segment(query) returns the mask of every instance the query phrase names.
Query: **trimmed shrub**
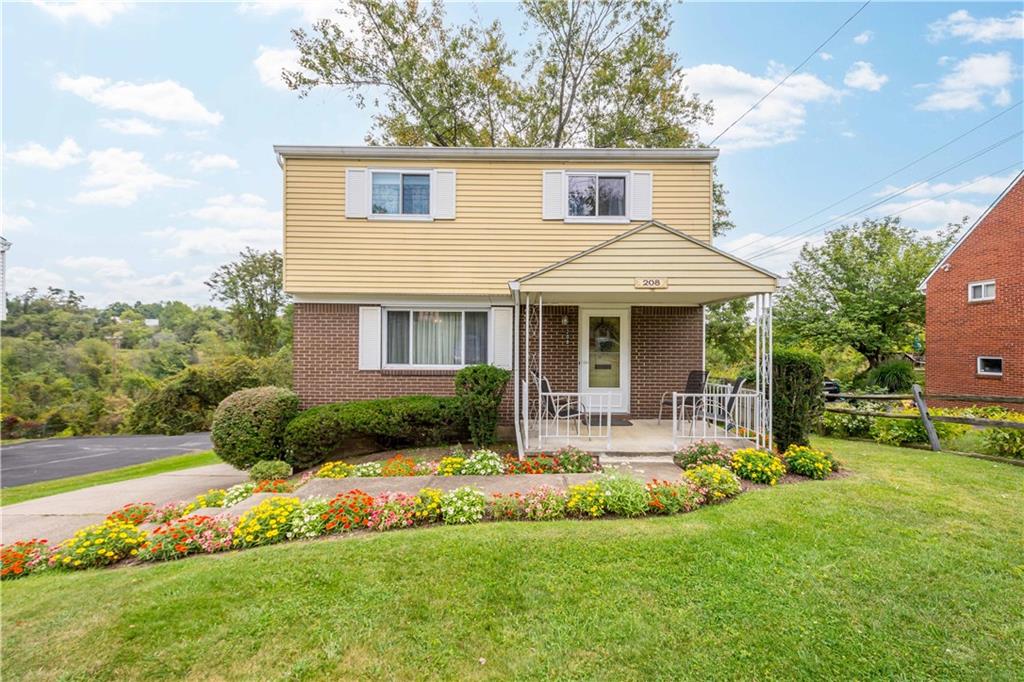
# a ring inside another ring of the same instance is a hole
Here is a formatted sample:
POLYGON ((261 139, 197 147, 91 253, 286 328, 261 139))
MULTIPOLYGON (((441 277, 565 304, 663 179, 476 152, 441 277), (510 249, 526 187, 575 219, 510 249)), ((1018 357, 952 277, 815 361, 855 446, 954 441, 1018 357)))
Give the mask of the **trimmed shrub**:
POLYGON ((784 453, 783 458, 789 470, 796 474, 820 480, 826 478, 833 470, 833 460, 829 455, 822 451, 810 447, 793 445, 784 453))
POLYGON ((773 356, 773 398, 772 402, 773 416, 773 433, 777 450, 784 451, 793 444, 808 445, 810 433, 822 414, 824 405, 822 390, 824 368, 821 359, 815 354, 799 350, 775 349, 773 356))
POLYGON ((740 493, 741 487, 739 478, 728 468, 715 464, 701 464, 685 471, 683 475, 695 485, 704 502, 710 504, 721 502, 740 493))
POLYGON ((258 483, 263 481, 279 479, 285 479, 291 476, 293 472, 292 466, 285 461, 277 460, 263 460, 255 463, 251 468, 249 472, 250 480, 258 483))
POLYGON ((731 460, 730 449, 717 442, 701 441, 675 453, 673 459, 678 466, 684 469, 688 469, 703 464, 717 464, 724 467, 729 467, 731 460))
POLYGON ((239 390, 278 382, 280 373, 273 369, 274 357, 257 361, 247 358, 233 358, 187 367, 160 383, 157 388, 136 402, 125 418, 124 430, 133 433, 159 433, 173 435, 210 429, 215 409, 226 397, 239 390))
POLYGON ((506 386, 511 374, 508 370, 485 364, 467 366, 456 374, 454 380, 456 396, 461 400, 468 422, 469 435, 474 445, 479 448, 485 447, 495 442, 499 407, 503 398, 506 386))
POLYGON ((904 393, 910 391, 915 379, 913 365, 910 361, 901 359, 894 359, 882 363, 868 372, 865 379, 868 384, 882 387, 891 393, 904 393))
POLYGON ((466 435, 466 418, 459 398, 424 396, 406 396, 402 397, 323 405, 303 411, 288 424, 284 436, 286 459, 298 468, 309 468, 340 452, 354 437, 372 437, 382 449, 397 446, 430 446, 459 440, 466 435))
POLYGON ((632 477, 615 473, 602 475, 597 481, 605 497, 605 504, 608 512, 626 517, 635 517, 644 515, 647 511, 649 498, 644 484, 632 477))
POLYGON ((261 460, 278 460, 284 450, 284 436, 287 425, 298 414, 299 402, 297 395, 289 389, 268 386, 238 391, 225 398, 217 408, 214 417, 211 436, 216 454, 226 462, 240 469, 248 469, 261 460))
POLYGON ((753 448, 746 448, 733 451, 731 459, 731 468, 739 477, 757 483, 775 485, 778 479, 787 472, 784 462, 774 454, 766 451, 753 448))

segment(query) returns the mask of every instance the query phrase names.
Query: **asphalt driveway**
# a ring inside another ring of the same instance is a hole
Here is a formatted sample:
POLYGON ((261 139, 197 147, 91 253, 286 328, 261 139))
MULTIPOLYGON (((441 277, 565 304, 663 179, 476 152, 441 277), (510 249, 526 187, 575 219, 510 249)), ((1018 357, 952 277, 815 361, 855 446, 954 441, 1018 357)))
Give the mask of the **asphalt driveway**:
POLYGON ((179 436, 147 435, 134 435, 66 438, 32 441, 3 447, 0 451, 0 486, 8 487, 108 470, 180 454, 212 449, 209 433, 193 433, 179 436))

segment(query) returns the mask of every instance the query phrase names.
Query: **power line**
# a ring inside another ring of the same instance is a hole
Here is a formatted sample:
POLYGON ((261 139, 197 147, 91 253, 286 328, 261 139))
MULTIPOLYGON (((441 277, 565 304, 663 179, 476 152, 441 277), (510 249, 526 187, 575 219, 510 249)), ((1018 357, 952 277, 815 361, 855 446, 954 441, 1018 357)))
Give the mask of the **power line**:
MULTIPOLYGON (((763 237, 769 237, 787 231, 791 228, 812 218, 887 180, 922 161, 947 148, 958 141, 1021 105, 1024 100, 1018 100, 1017 102, 979 124, 932 150, 879 179, 853 192, 823 208, 777 230, 764 234, 763 237)), ((754 244, 749 244, 736 250, 740 251, 749 248, 754 244)))
POLYGON ((1020 136, 1024 131, 1019 131, 972 154, 926 178, 895 192, 889 194, 879 199, 860 206, 835 218, 822 222, 775 245, 753 255, 744 257, 750 260, 772 254, 788 247, 792 244, 820 229, 829 227, 859 214, 888 202, 919 186, 970 162, 1020 136))
POLYGON ((871 0, 867 0, 823 42, 814 50, 795 68, 758 100, 755 103, 714 138, 709 144, 710 147, 741 120, 755 109, 766 99, 780 87, 792 76, 796 73, 815 55, 823 48, 846 26, 870 4, 871 0))
POLYGON ((983 180, 993 177, 1018 166, 1019 162, 1014 163, 995 171, 985 176, 978 177, 970 182, 934 196, 909 206, 899 211, 889 215, 898 216, 917 207, 948 195, 955 192, 960 191, 983 180))

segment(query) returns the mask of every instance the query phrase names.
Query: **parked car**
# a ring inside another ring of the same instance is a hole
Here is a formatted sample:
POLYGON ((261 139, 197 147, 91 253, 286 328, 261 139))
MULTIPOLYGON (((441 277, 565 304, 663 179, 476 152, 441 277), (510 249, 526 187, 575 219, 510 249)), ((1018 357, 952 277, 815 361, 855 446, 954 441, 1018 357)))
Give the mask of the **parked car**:
POLYGON ((825 400, 829 402, 839 400, 838 395, 841 391, 839 383, 834 380, 826 378, 823 382, 823 391, 825 400))

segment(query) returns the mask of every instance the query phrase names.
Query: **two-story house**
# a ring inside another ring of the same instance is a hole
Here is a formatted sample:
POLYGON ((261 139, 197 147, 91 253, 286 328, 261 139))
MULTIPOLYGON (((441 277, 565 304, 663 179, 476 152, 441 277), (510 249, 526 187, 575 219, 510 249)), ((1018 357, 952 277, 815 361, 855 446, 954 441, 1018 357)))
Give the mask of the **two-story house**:
POLYGON ((712 247, 713 149, 577 149, 337 147, 276 146, 284 178, 284 285, 294 300, 294 386, 304 405, 418 393, 447 394, 453 391, 452 375, 463 365, 488 362, 514 371, 502 417, 514 426, 521 450, 553 445, 557 438, 585 437, 591 449, 669 450, 682 438, 722 436, 762 441, 770 431, 770 302, 777 276, 712 247), (680 395, 704 365, 704 305, 751 295, 756 298, 759 347, 757 381, 745 389, 698 384, 697 396, 680 395))
POLYGON ((960 403, 998 402, 999 397, 1024 398, 1024 175, 1018 175, 981 217, 949 248, 919 287, 926 293, 926 386, 928 394, 974 396, 960 403))

